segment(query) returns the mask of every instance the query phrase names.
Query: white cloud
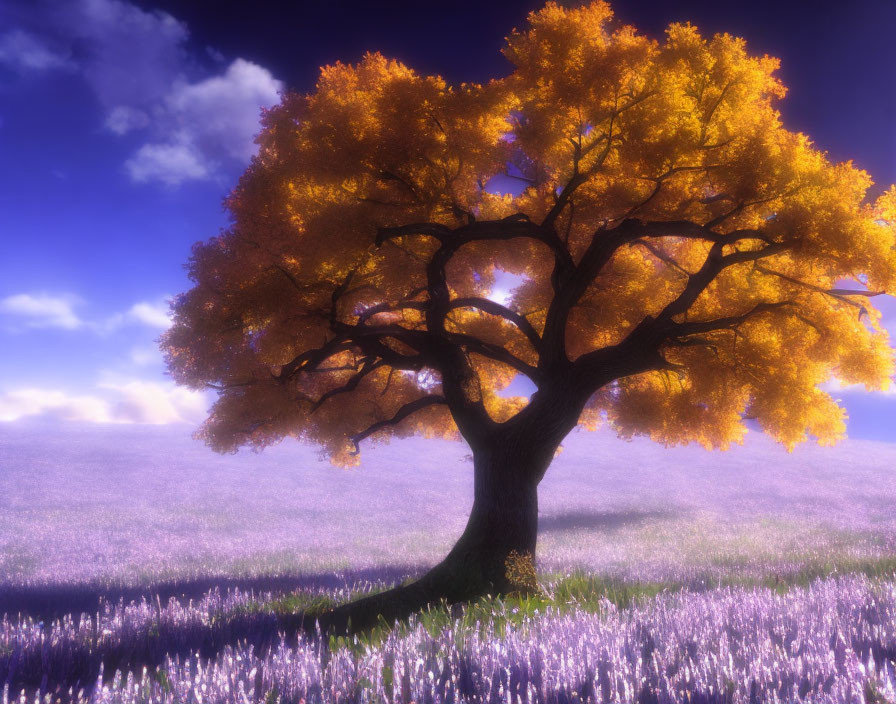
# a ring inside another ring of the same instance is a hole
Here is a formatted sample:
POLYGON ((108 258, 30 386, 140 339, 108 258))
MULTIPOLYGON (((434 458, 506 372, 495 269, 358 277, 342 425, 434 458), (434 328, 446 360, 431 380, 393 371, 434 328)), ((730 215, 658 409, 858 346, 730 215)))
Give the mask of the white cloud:
POLYGON ((213 179, 229 166, 244 167, 256 149, 253 138, 259 129, 260 108, 277 104, 282 84, 260 65, 238 58, 223 68, 223 57, 205 48, 189 51, 187 26, 163 11, 145 11, 124 0, 75 0, 65 3, 35 1, 22 7, 9 24, 14 28, 0 36, 0 61, 45 70, 66 68, 80 74, 105 111, 104 126, 117 136, 145 131, 145 142, 125 164, 126 171, 134 182, 158 182, 172 187, 188 181, 213 179), (204 67, 210 55, 215 68, 204 67))
POLYGON ((52 296, 44 294, 33 295, 29 294, 14 294, 0 300, 0 312, 25 318, 29 327, 41 328, 52 327, 71 330, 81 327, 83 323, 73 310, 75 299, 70 296, 52 296))
POLYGON ((169 312, 169 305, 166 299, 153 303, 144 301, 136 303, 125 313, 117 313, 100 322, 87 323, 93 330, 101 334, 107 334, 117 330, 130 322, 164 330, 170 327, 173 322, 169 312))
POLYGON ((156 132, 164 136, 163 141, 144 144, 126 164, 130 177, 137 182, 158 181, 172 187, 191 180, 207 180, 220 171, 220 163, 247 163, 255 152, 254 136, 259 130, 260 107, 269 107, 277 103, 282 85, 265 68, 241 59, 235 59, 222 75, 214 76, 192 83, 177 80, 165 101, 163 109, 157 110, 156 132))
POLYGON ((61 391, 30 388, 26 388, 0 394, 0 421, 13 421, 25 416, 45 416, 68 420, 76 420, 96 422, 113 422, 106 402, 93 396, 81 395, 70 395, 61 391))
POLYGON ((71 68, 68 55, 51 46, 43 39, 21 29, 13 29, 0 35, 0 63, 24 71, 39 71, 52 69, 71 68))
POLYGON ((76 0, 68 3, 59 3, 48 16, 48 31, 57 33, 79 48, 77 62, 84 77, 106 110, 112 111, 120 106, 142 109, 150 107, 164 98, 173 82, 196 68, 190 62, 185 45, 189 35, 187 26, 163 11, 144 11, 129 2, 118 0, 76 0))
POLYGON ((13 421, 26 416, 36 416, 101 423, 141 423, 154 424, 187 423, 196 424, 204 420, 209 402, 204 393, 177 387, 173 384, 133 379, 126 381, 98 383, 95 394, 72 394, 64 391, 35 388, 26 388, 0 393, 0 421, 13 421))
POLYGON ((204 394, 173 385, 139 380, 133 380, 122 384, 108 383, 100 383, 98 387, 110 390, 117 398, 113 406, 112 415, 117 422, 164 424, 182 422, 199 423, 205 418, 208 403, 204 394))
POLYGON ((248 161, 255 152, 254 135, 259 131, 259 115, 261 106, 269 107, 279 101, 278 93, 284 87, 267 70, 256 64, 238 58, 231 63, 223 75, 214 76, 192 84, 178 83, 173 89, 166 102, 172 116, 185 127, 193 126, 196 143, 210 142, 215 143, 235 160, 248 161))
POLYGON ((123 105, 118 105, 108 115, 105 122, 105 126, 111 131, 119 135, 123 135, 131 131, 144 128, 150 124, 150 117, 144 111, 131 107, 123 105))
POLYGON ((159 181, 169 186, 175 186, 187 180, 205 180, 211 175, 203 155, 187 140, 180 143, 162 144, 145 144, 124 164, 132 180, 138 182, 159 181))
POLYGON ((162 356, 158 347, 155 345, 151 346, 136 346, 131 348, 129 356, 130 362, 139 367, 143 367, 162 362, 162 356))
POLYGON ((67 330, 88 329, 100 334, 106 334, 114 331, 129 323, 133 323, 164 330, 172 324, 167 301, 155 302, 140 301, 134 304, 124 313, 117 313, 102 321, 84 320, 75 313, 74 306, 82 302, 79 298, 70 294, 57 295, 20 293, 0 299, 0 314, 23 319, 28 328, 58 328, 67 330))
POLYGON ((133 305, 127 315, 132 319, 147 325, 163 329, 170 327, 172 322, 167 303, 159 305, 145 302, 140 302, 133 305))

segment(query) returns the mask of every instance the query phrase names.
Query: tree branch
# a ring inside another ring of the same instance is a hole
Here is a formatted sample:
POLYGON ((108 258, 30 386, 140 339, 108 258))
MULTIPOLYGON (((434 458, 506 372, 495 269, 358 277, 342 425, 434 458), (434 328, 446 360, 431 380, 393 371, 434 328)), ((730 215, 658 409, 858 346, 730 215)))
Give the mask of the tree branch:
POLYGON ((541 227, 553 229, 555 223, 557 219, 577 188, 587 180, 587 176, 576 169, 574 173, 567 183, 563 187, 555 203, 542 222, 541 227))
POLYGON ((658 248, 643 240, 639 239, 631 243, 634 245, 640 245, 646 249, 658 259, 662 261, 680 273, 686 276, 690 276, 691 273, 678 264, 673 258, 658 248))
POLYGON ((739 263, 744 263, 775 255, 789 248, 791 242, 785 242, 770 244, 759 250, 738 251, 728 255, 722 255, 724 242, 720 239, 711 248, 703 264, 699 270, 690 276, 684 289, 677 298, 670 302, 656 318, 657 325, 663 326, 670 322, 672 317, 685 313, 707 287, 724 269, 739 263))
POLYGON ((418 189, 410 182, 410 180, 390 170, 382 169, 376 174, 380 179, 386 181, 394 181, 404 186, 413 197, 413 198, 419 202, 422 200, 420 197, 418 189))
POLYGON ((398 226, 380 228, 377 233, 375 244, 379 246, 389 240, 399 237, 413 235, 420 235, 432 237, 442 243, 450 243, 457 247, 473 241, 504 240, 520 237, 526 237, 550 244, 550 238, 543 228, 530 220, 525 214, 517 213, 498 220, 485 220, 472 222, 453 229, 440 223, 422 222, 398 226))
POLYGON ((428 406, 447 403, 447 401, 443 396, 433 395, 429 395, 408 403, 401 407, 391 419, 380 421, 373 424, 363 431, 349 437, 356 449, 351 454, 356 455, 360 453, 359 442, 366 438, 375 432, 385 427, 392 425, 396 425, 402 420, 417 411, 428 406))
POLYGON ((283 383, 299 371, 310 371, 332 356, 340 352, 351 350, 355 347, 353 343, 344 338, 335 337, 325 343, 320 347, 306 351, 285 365, 281 366, 279 373, 273 376, 283 383))
POLYGON ((683 338, 688 336, 737 327, 750 318, 760 313, 773 311, 784 307, 797 305, 794 301, 787 300, 778 302, 756 304, 753 308, 743 314, 704 321, 697 321, 677 323, 673 322, 667 327, 666 339, 677 343, 676 338, 683 338))
MULTIPOLYGON (((619 248, 642 239, 669 237, 706 240, 713 243, 714 256, 722 257, 723 247, 747 240, 759 240, 768 244, 761 256, 770 256, 784 246, 775 242, 764 231, 752 229, 741 229, 726 233, 717 232, 707 227, 688 221, 643 221, 636 219, 626 219, 611 229, 604 227, 597 230, 564 289, 553 298, 548 311, 543 336, 544 353, 538 366, 543 369, 562 362, 565 358, 565 332, 569 313, 619 248)), ((689 285, 683 293, 693 291, 698 285, 698 280, 702 281, 698 293, 718 274, 707 261, 705 268, 695 274, 689 274, 689 285)), ((721 268, 743 261, 749 261, 759 257, 753 252, 744 253, 736 252, 720 260, 721 268)))
POLYGON ((303 294, 305 294, 315 289, 314 285, 301 284, 296 278, 295 276, 282 266, 276 263, 269 266, 279 271, 287 278, 296 290, 303 294))
POLYGON ((551 280, 559 280, 573 270, 575 265, 568 250, 552 227, 534 223, 524 214, 518 213, 501 219, 471 222, 463 226, 453 229, 439 223, 425 222, 378 229, 376 244, 380 245, 393 238, 412 235, 419 235, 432 237, 444 245, 451 245, 455 250, 470 242, 479 241, 496 241, 513 239, 519 237, 532 239, 544 243, 552 250, 555 260, 555 269, 551 280))
POLYGON ((375 241, 376 246, 380 246, 385 242, 392 239, 405 236, 416 235, 421 235, 433 237, 441 242, 446 238, 451 236, 452 230, 448 227, 439 223, 423 222, 405 225, 389 227, 379 229, 375 241))
POLYGON ((655 317, 647 316, 617 345, 587 353, 576 360, 574 366, 576 373, 582 375, 583 383, 607 383, 613 379, 667 366, 667 362, 659 352, 661 345, 671 337, 706 332, 736 325, 748 316, 759 312, 791 303, 760 304, 753 310, 742 316, 692 323, 676 323, 672 318, 688 311, 703 291, 725 268, 741 263, 758 260, 785 251, 792 243, 788 241, 770 244, 761 249, 722 255, 725 240, 720 238, 712 246, 701 268, 690 276, 682 292, 655 317))
POLYGON ((510 352, 504 347, 483 341, 474 336, 462 333, 447 332, 448 338, 471 351, 510 366, 531 379, 536 385, 540 385, 543 375, 538 369, 524 362, 510 352))
MULTIPOLYGON (((445 327, 445 321, 450 309, 450 293, 447 282, 446 266, 462 242, 455 239, 443 240, 426 267, 429 300, 430 304, 425 313, 428 332, 433 336, 433 347, 438 357, 438 364, 431 365, 441 373, 443 393, 456 424, 466 439, 474 441, 491 431, 495 424, 486 410, 481 393, 481 381, 458 343, 460 338, 449 333, 445 327)), ((482 342, 467 335, 471 341, 482 342)), ((472 223, 468 228, 480 223, 472 223)))
POLYGON ((729 89, 733 86, 735 82, 733 79, 724 85, 720 93, 710 107, 709 111, 701 122, 702 122, 700 141, 701 146, 705 145, 709 125, 716 111, 720 105, 729 89))
POLYGON ((676 221, 644 221, 637 219, 625 219, 618 227, 611 231, 624 231, 628 234, 623 239, 622 244, 627 244, 637 239, 672 237, 684 239, 699 239, 722 245, 735 243, 747 240, 759 240, 768 244, 776 242, 767 233, 757 229, 739 229, 724 233, 717 232, 708 226, 695 223, 686 220, 676 221))
POLYGON ((309 414, 315 413, 326 400, 341 393, 353 391, 364 377, 381 367, 387 365, 386 361, 382 359, 375 361, 367 357, 361 370, 350 378, 343 386, 328 390, 314 403, 309 414))
POLYGON ((872 297, 886 294, 886 292, 880 292, 862 291, 843 289, 825 289, 816 285, 805 282, 776 271, 757 265, 756 269, 762 273, 775 276, 796 285, 809 289, 813 291, 833 297, 849 305, 857 308, 864 313, 864 306, 855 301, 850 300, 847 296, 855 296, 872 297))
POLYGON ((884 291, 863 291, 859 290, 837 289, 832 289, 826 290, 825 293, 835 296, 850 296, 850 295, 866 297, 873 297, 888 294, 884 291))
MULTIPOLYGON (((377 246, 396 237, 415 235, 434 237, 440 245, 426 266, 429 301, 425 310, 428 335, 427 342, 434 358, 427 365, 439 371, 447 403, 461 432, 469 439, 489 432, 495 424, 485 409, 481 394, 474 391, 480 387, 480 380, 466 358, 463 347, 506 364, 535 380, 540 378, 540 372, 502 348, 484 342, 472 336, 445 331, 445 320, 450 311, 461 304, 452 303, 446 279, 446 266, 458 249, 468 243, 476 241, 498 241, 524 237, 545 243, 555 256, 555 282, 557 273, 567 274, 576 268, 570 254, 553 229, 533 223, 526 215, 519 213, 499 220, 475 221, 453 229, 439 223, 424 222, 379 229, 376 239, 377 246)), ((534 344, 538 344, 538 336, 525 318, 505 308, 500 309, 480 301, 480 309, 498 314, 516 324, 534 344)))
POLYGON ((207 388, 218 390, 227 390, 233 388, 239 388, 253 385, 258 382, 255 378, 241 382, 234 382, 222 384, 216 384, 211 382, 207 382, 203 385, 207 388))
POLYGON ((721 224, 726 220, 738 214, 747 208, 756 205, 767 203, 780 198, 795 194, 801 188, 798 186, 787 191, 752 201, 741 201, 731 209, 708 221, 704 226, 708 228, 714 228, 721 224))
POLYGON ((638 177, 642 180, 655 181, 655 186, 647 198, 632 207, 623 215, 612 219, 612 221, 626 220, 636 213, 636 212, 650 203, 660 192, 667 179, 673 175, 683 172, 698 171, 708 170, 722 167, 722 165, 710 164, 712 165, 700 165, 672 167, 658 177, 638 177))
POLYGON ((422 301, 405 301, 399 304, 393 305, 386 302, 379 303, 369 307, 362 311, 358 318, 358 325, 363 325, 369 319, 375 315, 385 312, 395 312, 406 309, 411 310, 411 309, 425 311, 428 307, 428 302, 422 301))
POLYGON ((452 300, 449 306, 449 310, 466 307, 477 308, 487 313, 501 317, 515 325, 529 340, 536 351, 540 350, 541 344, 541 338, 528 320, 522 315, 490 299, 475 297, 466 297, 452 300))

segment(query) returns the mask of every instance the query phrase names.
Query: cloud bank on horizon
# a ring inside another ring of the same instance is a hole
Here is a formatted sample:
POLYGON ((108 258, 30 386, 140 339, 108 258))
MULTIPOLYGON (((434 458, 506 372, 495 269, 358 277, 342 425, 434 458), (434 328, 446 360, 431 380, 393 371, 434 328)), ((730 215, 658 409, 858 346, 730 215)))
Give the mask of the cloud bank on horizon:
POLYGON ((14 421, 31 416, 40 416, 48 419, 102 423, 135 423, 161 425, 176 423, 198 424, 206 417, 208 402, 205 394, 178 387, 173 384, 133 380, 118 383, 99 381, 95 393, 77 394, 37 388, 24 388, 0 394, 0 421, 14 421))
MULTIPOLYGON (((198 423, 203 420, 210 402, 208 394, 175 386, 172 382, 158 382, 125 377, 108 371, 101 374, 93 393, 75 393, 54 389, 27 387, 0 392, 0 421, 13 421, 30 416, 42 416, 53 419, 109 423, 145 423, 149 424, 198 423)), ((116 314, 104 320, 84 320, 73 309, 79 302, 69 297, 20 294, 0 299, 0 314, 23 319, 24 328, 7 328, 23 334, 29 328, 55 328, 68 331, 87 330, 103 338, 125 325, 137 325, 157 331, 167 329, 171 323, 167 303, 136 302, 126 312, 116 314)), ((131 348, 130 361, 137 367, 152 365, 160 355, 156 346, 131 348)))

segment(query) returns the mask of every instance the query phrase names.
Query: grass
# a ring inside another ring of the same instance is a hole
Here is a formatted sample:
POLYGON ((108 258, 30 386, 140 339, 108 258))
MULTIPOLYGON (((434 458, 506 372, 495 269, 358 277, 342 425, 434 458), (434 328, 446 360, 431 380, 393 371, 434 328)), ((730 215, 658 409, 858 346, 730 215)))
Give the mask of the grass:
MULTIPOLYGON (((673 592, 696 587, 680 582, 628 582, 622 579, 603 577, 577 572, 565 577, 560 577, 554 592, 554 599, 559 607, 568 602, 574 602, 580 610, 599 612, 601 600, 606 599, 621 609, 629 608, 636 600, 654 597, 662 592, 673 592)), ((844 574, 862 574, 868 577, 881 579, 896 577, 896 555, 872 559, 845 559, 822 561, 808 561, 796 570, 779 574, 771 574, 756 578, 734 577, 722 578, 711 585, 699 589, 717 587, 767 588, 783 594, 794 588, 807 588, 816 580, 844 574)))
MULTIPOLYGON (((487 595, 459 610, 444 602, 431 606, 417 614, 414 622, 435 637, 448 630, 454 634, 454 645, 462 652, 467 635, 477 631, 483 636, 489 631, 499 637, 503 637, 509 629, 523 629, 530 619, 549 610, 560 613, 570 612, 576 609, 597 612, 604 608, 606 599, 622 610, 638 600, 651 598, 662 592, 680 590, 684 585, 669 582, 641 583, 627 583, 620 580, 578 573, 556 581, 557 575, 547 575, 541 579, 542 585, 536 593, 527 595, 512 595, 501 597, 487 595), (543 589, 552 583, 555 584, 552 595, 543 589)), ((329 640, 329 652, 346 648, 356 655, 381 644, 393 633, 400 637, 406 635, 413 626, 406 620, 392 625, 380 616, 379 624, 353 637, 331 636, 329 640)), ((252 604, 252 609, 269 610, 282 615, 300 612, 313 616, 336 606, 336 602, 324 596, 296 593, 279 597, 270 602, 252 604)), ((369 594, 369 592, 351 594, 353 599, 369 594)))
POLYGON ((652 582, 628 582, 619 578, 590 575, 583 572, 576 572, 560 580, 554 588, 553 601, 556 607, 562 609, 575 607, 588 612, 597 612, 601 610, 603 600, 609 601, 620 609, 629 608, 635 601, 652 598, 663 592, 673 592, 685 588, 684 583, 660 581, 652 582))
MULTIPOLYGON (((292 615, 302 613, 313 617, 324 613, 337 606, 341 603, 326 594, 297 591, 279 595, 268 601, 253 600, 212 618, 213 622, 218 619, 223 620, 245 614, 266 612, 279 616, 292 615)), ((349 591, 349 601, 385 591, 388 587, 374 587, 365 591, 349 591)))
MULTIPOLYGON (((448 629, 454 632, 458 648, 462 647, 463 634, 478 628, 482 634, 490 625, 499 638, 509 629, 523 627, 527 619, 548 610, 563 613, 575 610, 597 613, 605 609, 607 601, 622 610, 663 593, 673 593, 694 586, 672 581, 630 582, 617 578, 576 572, 569 575, 550 574, 541 576, 539 593, 530 596, 484 597, 466 606, 460 616, 446 604, 433 606, 418 614, 416 622, 434 636, 448 629), (552 584, 552 594, 545 591, 552 584)), ((815 580, 843 574, 861 574, 878 579, 896 577, 896 556, 877 559, 827 561, 806 563, 798 570, 780 575, 768 575, 755 579, 740 578, 722 579, 716 586, 768 588, 782 595, 791 589, 809 587, 815 580)), ((398 636, 407 633, 410 624, 401 622, 393 626, 382 620, 378 626, 353 638, 335 637, 330 639, 330 650, 347 647, 357 653, 368 647, 382 643, 396 627, 398 636)))
MULTIPOLYGON (((497 637, 503 637, 509 628, 522 628, 528 619, 554 606, 553 600, 543 595, 499 597, 485 596, 469 604, 459 613, 445 602, 431 606, 415 615, 415 624, 423 627, 431 636, 436 637, 448 630, 453 634, 453 645, 462 653, 468 635, 477 631, 483 637, 490 628, 497 637)), ((356 656, 381 644, 393 633, 400 638, 411 630, 411 622, 403 621, 393 625, 381 617, 377 626, 353 637, 331 636, 329 640, 330 652, 348 647, 356 656)))
MULTIPOLYGON (((695 586, 673 581, 631 582, 619 578, 600 576, 579 571, 571 574, 539 574, 539 588, 533 595, 485 596, 459 610, 443 602, 418 613, 413 621, 435 637, 448 630, 454 634, 455 646, 462 651, 467 635, 478 630, 481 636, 489 630, 500 638, 510 629, 525 628, 528 619, 550 610, 561 614, 576 610, 597 613, 605 609, 608 601, 621 611, 663 593, 672 593, 695 586)), ((891 578, 896 576, 896 556, 877 559, 816 561, 806 563, 796 571, 753 578, 723 578, 712 585, 696 587, 701 590, 715 587, 766 588, 783 594, 792 589, 809 587, 815 580, 848 573, 863 574, 871 578, 891 578)), ((220 617, 227 618, 238 614, 264 611, 282 616, 302 613, 314 617, 340 604, 325 594, 295 592, 277 596, 269 601, 254 601, 220 617)), ((329 652, 346 648, 358 655, 383 643, 393 632, 399 637, 408 633, 412 626, 407 620, 392 625, 380 616, 380 622, 371 629, 352 637, 330 636, 329 652)), ((367 591, 351 592, 351 600, 383 591, 388 587, 382 587, 367 591)))
POLYGON ((753 584, 764 587, 774 589, 780 593, 784 593, 794 587, 806 587, 816 580, 842 574, 862 574, 871 578, 890 578, 896 576, 896 555, 873 559, 810 562, 805 564, 798 570, 789 574, 765 576, 759 580, 753 580, 753 584))

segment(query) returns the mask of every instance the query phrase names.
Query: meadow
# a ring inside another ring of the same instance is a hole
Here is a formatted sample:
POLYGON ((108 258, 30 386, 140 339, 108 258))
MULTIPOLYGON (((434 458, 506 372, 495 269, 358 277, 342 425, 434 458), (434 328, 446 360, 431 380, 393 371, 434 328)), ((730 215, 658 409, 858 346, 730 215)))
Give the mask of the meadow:
POLYGON ((293 616, 408 580, 442 557, 462 530, 473 498, 470 459, 465 445, 416 438, 365 448, 360 469, 334 469, 310 447, 287 442, 259 454, 215 455, 179 427, 21 423, 0 425, 0 696, 3 702, 77 698, 100 702, 466 702, 763 702, 767 701, 896 702, 896 446, 853 439, 833 448, 803 445, 790 454, 757 432, 726 454, 695 447, 664 448, 644 438, 624 443, 606 431, 572 433, 541 485, 538 560, 540 594, 524 599, 486 599, 462 608, 435 608, 393 628, 389 623, 355 639, 302 639, 293 616))

